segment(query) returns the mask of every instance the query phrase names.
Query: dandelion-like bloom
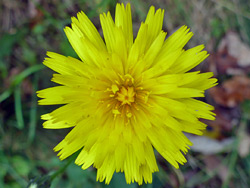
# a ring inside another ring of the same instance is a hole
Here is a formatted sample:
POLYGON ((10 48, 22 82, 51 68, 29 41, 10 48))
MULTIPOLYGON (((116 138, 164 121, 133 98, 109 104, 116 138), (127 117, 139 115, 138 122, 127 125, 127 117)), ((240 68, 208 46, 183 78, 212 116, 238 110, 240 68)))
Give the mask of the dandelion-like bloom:
POLYGON ((213 73, 187 72, 202 62, 208 55, 206 51, 202 51, 205 46, 201 45, 187 50, 182 49, 193 35, 185 25, 166 39, 166 32, 162 31, 164 11, 159 8, 156 12, 154 7, 150 8, 145 22, 142 22, 135 41, 133 37, 132 24, 130 4, 116 4, 115 23, 109 12, 100 15, 100 20, 103 32, 105 43, 95 27, 83 12, 78 13, 76 18, 72 17, 72 28, 66 27, 65 32, 72 46, 78 55, 80 60, 50 52, 46 54, 50 57, 45 59, 44 64, 58 73, 53 75, 52 81, 62 85, 38 91, 38 95, 41 99, 38 104, 45 105, 63 104, 65 105, 48 114, 43 115, 42 119, 47 120, 43 123, 44 128, 58 129, 74 127, 69 133, 54 149, 62 160, 81 149, 75 163, 81 165, 83 170, 93 165, 97 170, 97 180, 109 183, 115 171, 124 172, 127 183, 136 181, 141 185, 143 181, 152 183, 152 173, 158 171, 153 147, 170 163, 176 168, 180 167, 177 163, 184 164, 186 160, 183 154, 187 153, 189 146, 193 144, 187 139, 183 132, 201 135, 206 125, 199 121, 200 118, 214 120, 213 107, 194 98, 205 96, 203 91, 216 85, 216 79, 212 77, 213 73))

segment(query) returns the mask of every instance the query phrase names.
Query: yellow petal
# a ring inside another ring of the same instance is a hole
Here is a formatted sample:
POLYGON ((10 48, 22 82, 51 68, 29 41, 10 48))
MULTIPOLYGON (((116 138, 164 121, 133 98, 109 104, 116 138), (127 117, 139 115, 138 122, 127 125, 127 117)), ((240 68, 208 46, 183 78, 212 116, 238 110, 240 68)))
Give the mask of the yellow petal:
POLYGON ((88 18, 85 13, 81 11, 77 15, 77 19, 74 17, 72 17, 72 23, 74 23, 79 29, 83 34, 96 48, 101 51, 105 51, 106 49, 106 47, 99 33, 96 28, 93 24, 88 18))
POLYGON ((121 27, 124 35, 126 37, 123 37, 127 40, 126 42, 127 46, 127 50, 129 51, 133 43, 133 32, 132 23, 131 8, 129 2, 126 6, 126 8, 125 9, 124 4, 119 4, 119 2, 116 6, 115 20, 115 24, 118 28, 121 27))
POLYGON ((151 6, 146 18, 145 23, 146 24, 148 25, 148 38, 145 38, 146 41, 147 39, 146 48, 146 49, 150 49, 149 48, 153 42, 159 34, 162 29, 164 13, 164 10, 160 9, 158 9, 155 13, 155 8, 152 6, 151 6))

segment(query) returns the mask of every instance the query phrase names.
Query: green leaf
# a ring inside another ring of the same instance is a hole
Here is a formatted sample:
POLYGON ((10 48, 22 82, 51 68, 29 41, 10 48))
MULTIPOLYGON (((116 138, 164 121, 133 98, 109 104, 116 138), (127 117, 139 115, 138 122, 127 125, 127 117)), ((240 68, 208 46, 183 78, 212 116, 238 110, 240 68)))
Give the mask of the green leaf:
POLYGON ((14 45, 20 41, 24 37, 27 32, 27 28, 24 28, 19 30, 14 34, 5 33, 7 34, 5 34, 1 37, 0 38, 0 74, 1 77, 4 78, 7 76, 8 72, 8 70, 9 64, 4 61, 6 56, 9 56, 12 52, 14 45))
MULTIPOLYGON (((114 173, 113 177, 110 183, 110 185, 110 187, 115 188, 119 187, 120 188, 135 188, 137 187, 137 183, 135 183, 127 184, 126 182, 124 173, 114 173)), ((105 186, 105 187, 109 187, 109 186, 105 186)))
POLYGON ((8 33, 3 35, 0 39, 0 59, 1 59, 5 56, 9 55, 12 51, 12 49, 15 43, 16 43, 22 39, 24 38, 22 37, 26 34, 27 30, 25 29, 21 29, 23 30, 19 30, 14 34, 8 34, 8 33))
POLYGON ((76 53, 71 46, 66 37, 63 38, 65 39, 61 42, 60 47, 60 49, 63 55, 64 54, 65 56, 69 56, 77 58, 77 54, 76 53))
POLYGON ((20 130, 24 128, 24 122, 22 110, 21 92, 21 85, 20 85, 16 87, 14 92, 15 104, 15 111, 17 123, 17 128, 20 129, 20 130))
POLYGON ((28 161, 26 160, 22 157, 18 155, 14 156, 11 159, 11 163, 13 166, 13 167, 19 175, 24 177, 27 176, 28 176, 28 174, 30 171, 31 167, 28 161))
POLYGON ((8 98, 12 93, 17 85, 21 83, 23 79, 24 79, 28 76, 44 68, 45 66, 41 64, 37 64, 39 65, 35 65, 28 68, 19 74, 15 76, 11 83, 11 87, 6 90, 6 91, 1 94, 0 95, 0 102, 1 102, 8 98))

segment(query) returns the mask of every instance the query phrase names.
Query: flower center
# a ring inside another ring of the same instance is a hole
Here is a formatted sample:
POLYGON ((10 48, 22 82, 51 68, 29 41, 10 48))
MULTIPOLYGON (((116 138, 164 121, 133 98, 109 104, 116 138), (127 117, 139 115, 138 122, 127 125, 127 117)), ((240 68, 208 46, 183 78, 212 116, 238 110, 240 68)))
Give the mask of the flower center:
POLYGON ((127 104, 130 105, 135 101, 135 94, 134 87, 125 87, 123 85, 117 93, 117 95, 116 99, 121 102, 121 105, 127 104))
MULTIPOLYGON (((108 102, 107 107, 109 110, 107 112, 111 111, 115 118, 118 116, 123 117, 128 121, 130 120, 129 119, 135 115, 136 111, 139 111, 139 107, 141 103, 146 104, 147 104, 150 92, 147 91, 143 89, 139 82, 135 82, 134 78, 131 75, 127 74, 125 75, 119 75, 120 79, 114 81, 111 86, 106 89, 104 93, 105 93, 105 99, 109 98, 108 102)), ((103 101, 99 101, 103 103, 105 102, 103 101)))

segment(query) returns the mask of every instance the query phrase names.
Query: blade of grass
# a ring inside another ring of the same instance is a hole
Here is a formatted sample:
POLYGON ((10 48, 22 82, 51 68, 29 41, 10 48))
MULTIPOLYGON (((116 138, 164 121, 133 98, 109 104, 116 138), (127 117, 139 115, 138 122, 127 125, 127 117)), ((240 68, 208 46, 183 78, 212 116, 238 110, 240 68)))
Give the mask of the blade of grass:
POLYGON ((242 168, 238 165, 236 168, 237 172, 236 172, 239 176, 242 181, 241 181, 243 186, 241 187, 247 187, 249 185, 248 182, 249 177, 247 177, 247 176, 243 168, 242 168))
POLYGON ((9 97, 10 97, 10 96, 12 93, 12 89, 9 89, 5 91, 0 95, 0 103, 5 100, 9 97))
POLYGON ((41 64, 37 65, 35 65, 28 68, 13 78, 13 79, 11 83, 9 88, 4 91, 6 92, 3 92, 0 96, 0 103, 5 100, 9 97, 11 96, 11 95, 14 91, 16 86, 21 83, 23 79, 24 79, 30 75, 44 68, 45 66, 41 64))
POLYGON ((149 7, 149 3, 146 2, 141 0, 137 0, 139 1, 133 1, 133 5, 135 8, 136 13, 139 17, 140 20, 144 20, 146 17, 147 13, 146 13, 149 7))
POLYGON ((212 0, 213 2, 221 6, 222 7, 223 7, 238 15, 242 16, 248 19, 250 19, 250 13, 245 11, 240 11, 236 9, 235 8, 234 4, 231 2, 230 1, 212 0))
POLYGON ((186 6, 184 2, 186 1, 174 0, 175 6, 176 4, 176 9, 177 9, 180 15, 182 15, 185 20, 185 23, 189 26, 193 25, 192 22, 192 20, 190 16, 190 12, 189 14, 187 7, 186 9, 186 6))
POLYGON ((22 110, 21 92, 21 85, 19 85, 15 88, 14 95, 15 107, 15 111, 17 123, 17 128, 21 130, 22 129, 24 128, 24 122, 22 110))
MULTIPOLYGON (((1 139, 3 137, 4 133, 3 124, 4 126, 3 119, 3 114, 0 114, 0 131, 1 139)), ((0 145, 0 147, 1 147, 1 146, 0 145)))
POLYGON ((74 154, 70 157, 69 158, 65 164, 63 165, 65 166, 63 166, 50 176, 50 180, 52 181, 59 175, 63 173, 64 173, 64 172, 71 163, 75 160, 77 156, 80 152, 80 150, 74 154))
POLYGON ((34 141, 35 134, 36 124, 37 118, 36 120, 37 110, 37 103, 36 92, 38 88, 38 75, 37 73, 34 77, 33 87, 33 91, 32 96, 30 110, 30 121, 29 126, 28 139, 28 143, 32 143, 33 139, 34 141))
POLYGON ((155 174, 158 178, 161 184, 163 185, 166 183, 164 182, 169 182, 170 183, 171 182, 169 174, 171 173, 167 174, 169 173, 167 172, 159 165, 158 164, 159 172, 155 174))
POLYGON ((175 173, 179 183, 179 187, 185 187, 185 181, 183 173, 182 174, 181 170, 173 168, 173 170, 175 173))
POLYGON ((230 157, 230 161, 228 167, 228 175, 222 185, 222 188, 227 188, 229 186, 230 180, 233 174, 233 172, 235 169, 236 164, 238 156, 237 152, 238 140, 238 138, 235 142, 235 147, 236 149, 232 151, 232 153, 230 157))
MULTIPOLYGON (((239 30, 241 35, 244 41, 250 42, 250 39, 247 34, 247 29, 245 25, 245 23, 243 17, 238 14, 236 14, 236 17, 238 21, 240 29, 239 27, 239 30)), ((237 12, 241 12, 239 6, 239 1, 237 0, 233 0, 234 5, 235 9, 237 12)))
POLYGON ((229 159, 228 170, 228 174, 225 181, 223 182, 222 187, 223 188, 227 188, 229 186, 230 180, 231 180, 233 176, 237 165, 238 153, 238 149, 240 141, 242 136, 242 132, 245 130, 246 126, 246 120, 242 120, 237 131, 235 140, 233 144, 233 147, 232 152, 229 159))
POLYGON ((15 86, 22 82, 23 79, 36 72, 44 68, 44 65, 40 64, 39 65, 35 65, 30 67, 26 69, 15 77, 12 82, 12 85, 15 86))
POLYGON ((13 179, 22 187, 26 187, 27 185, 27 183, 25 179, 19 175, 15 169, 8 163, 3 163, 0 165, 6 166, 6 167, 8 171, 8 172, 13 179))

